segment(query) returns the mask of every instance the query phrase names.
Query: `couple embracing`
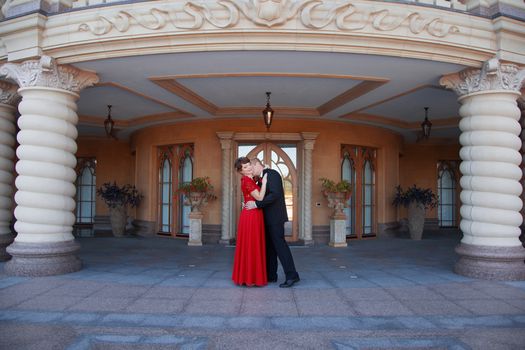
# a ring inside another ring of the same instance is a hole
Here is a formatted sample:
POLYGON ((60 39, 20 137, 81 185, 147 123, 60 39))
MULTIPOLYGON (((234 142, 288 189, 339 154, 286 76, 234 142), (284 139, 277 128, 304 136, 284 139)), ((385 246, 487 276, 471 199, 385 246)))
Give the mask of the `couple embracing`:
POLYGON ((241 187, 244 203, 239 220, 232 278, 233 282, 238 285, 255 286, 264 286, 269 282, 277 282, 278 257, 284 270, 285 280, 279 287, 284 288, 291 287, 300 280, 294 264, 292 255, 284 236, 284 224, 288 219, 286 210, 282 180, 278 172, 272 169, 265 167, 259 159, 255 158, 251 160, 246 157, 240 157, 234 163, 235 169, 242 175, 241 182, 241 187), (259 183, 254 178, 260 178, 259 183))

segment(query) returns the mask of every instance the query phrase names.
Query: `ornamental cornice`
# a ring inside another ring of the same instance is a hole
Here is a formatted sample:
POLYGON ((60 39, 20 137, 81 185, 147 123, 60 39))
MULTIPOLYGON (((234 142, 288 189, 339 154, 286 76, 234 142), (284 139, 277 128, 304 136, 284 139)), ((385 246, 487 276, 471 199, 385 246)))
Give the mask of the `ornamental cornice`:
POLYGON ((0 104, 4 104, 8 105, 15 106, 17 105, 20 99, 20 97, 17 93, 18 87, 15 85, 4 81, 0 81, 0 104))
POLYGON ((98 76, 94 73, 78 69, 70 65, 58 65, 53 57, 43 56, 38 60, 31 60, 25 61, 19 64, 15 63, 6 63, 0 67, 0 76, 5 76, 16 81, 21 88, 36 86, 61 89, 77 93, 84 88, 96 84, 99 80, 98 76))
POLYGON ((493 90, 506 90, 519 92, 525 81, 525 69, 520 69, 517 65, 511 64, 501 64, 497 58, 492 58, 484 63, 481 69, 468 68, 459 72, 446 75, 440 79, 440 84, 447 88, 452 89, 460 96, 466 95, 477 92, 493 90))
POLYGON ((235 28, 244 18, 257 26, 271 28, 285 25, 289 22, 300 23, 306 28, 315 30, 322 29, 332 24, 339 30, 345 32, 364 30, 369 27, 382 32, 392 31, 405 26, 410 32, 417 35, 424 32, 434 37, 441 38, 460 31, 458 27, 447 23, 439 16, 424 14, 409 6, 402 6, 379 8, 381 4, 376 2, 373 7, 369 4, 348 1, 294 0, 221 0, 217 1, 201 2, 191 1, 160 4, 156 3, 148 3, 139 8, 119 11, 112 15, 98 15, 94 21, 81 23, 77 30, 89 32, 97 36, 105 35, 114 30, 123 33, 136 25, 151 30, 162 30, 171 25, 177 29, 194 30, 200 29, 207 23, 216 28, 235 28))

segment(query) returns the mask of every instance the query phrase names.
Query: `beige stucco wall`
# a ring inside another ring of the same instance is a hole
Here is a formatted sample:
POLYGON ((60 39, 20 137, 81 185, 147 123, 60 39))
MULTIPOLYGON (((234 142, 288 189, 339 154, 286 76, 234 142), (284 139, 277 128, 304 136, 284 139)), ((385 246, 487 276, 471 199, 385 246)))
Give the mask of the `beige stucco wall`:
MULTIPOLYGON (((421 142, 413 144, 405 144, 401 152, 400 163, 400 185, 404 188, 411 186, 415 184, 419 187, 432 189, 433 192, 437 194, 437 162, 441 160, 459 160, 459 153, 460 147, 459 142, 456 144, 437 144, 421 142)), ((437 218, 436 208, 432 210, 428 210, 426 214, 427 218, 437 218)), ((406 217, 406 209, 400 207, 399 212, 399 218, 406 217)))
MULTIPOLYGON (((330 211, 320 190, 319 178, 326 177, 340 180, 340 144, 353 144, 378 148, 378 180, 377 184, 378 204, 378 218, 380 223, 394 221, 396 213, 386 200, 382 199, 391 197, 394 188, 398 181, 398 156, 402 138, 389 130, 340 122, 315 121, 291 119, 285 120, 281 119, 273 123, 271 132, 278 133, 307 132, 319 132, 313 153, 312 225, 327 225, 330 211), (321 207, 315 207, 315 202, 322 203, 321 207)), ((142 130, 133 135, 131 142, 133 148, 136 152, 137 174, 137 185, 147 196, 138 213, 138 217, 144 220, 154 221, 156 217, 156 152, 156 146, 192 142, 195 146, 194 176, 207 176, 211 178, 217 194, 221 195, 221 147, 215 132, 222 131, 245 132, 261 132, 264 128, 261 122, 250 119, 222 119, 224 120, 178 123, 174 125, 153 127, 142 130)), ((221 200, 216 200, 207 207, 204 223, 213 224, 220 224, 221 216, 221 200)))
MULTIPOLYGON (((132 155, 130 149, 129 142, 125 141, 118 141, 113 139, 101 138, 80 138, 77 140, 78 146, 77 157, 93 157, 97 159, 96 178, 96 184, 98 189, 103 183, 116 181, 118 185, 123 185, 129 183, 133 184, 132 155)), ((108 215, 109 212, 104 202, 97 196, 96 211, 96 215, 108 215)))
MULTIPOLYGON (((406 187, 414 184, 437 191, 437 170, 436 165, 439 160, 459 160, 459 144, 434 144, 428 143, 404 144, 400 135, 386 129, 343 122, 315 121, 311 120, 279 119, 273 123, 271 133, 319 132, 312 156, 313 165, 312 174, 312 225, 328 225, 329 210, 321 192, 319 178, 324 177, 340 180, 340 149, 342 144, 360 145, 377 148, 377 215, 379 224, 392 222, 407 216, 405 210, 394 208, 391 204, 396 184, 406 187), (315 206, 315 202, 321 202, 321 207, 315 206)), ((79 149, 77 153, 79 157, 91 156, 97 158, 97 186, 101 186, 104 182, 113 181, 120 183, 134 183, 146 197, 136 213, 138 219, 155 222, 157 215, 157 172, 156 147, 162 145, 193 143, 195 148, 194 176, 209 176, 220 199, 209 203, 202 223, 219 225, 221 221, 221 172, 222 150, 215 132, 222 131, 245 132, 261 132, 264 128, 261 121, 250 119, 223 119, 214 121, 208 120, 188 122, 146 128, 135 133, 129 142, 112 140, 101 138, 82 138, 78 140, 79 149)), ((107 209, 103 202, 97 199, 97 215, 107 215, 107 209)), ((437 214, 435 210, 429 210, 426 218, 436 218, 437 214)))

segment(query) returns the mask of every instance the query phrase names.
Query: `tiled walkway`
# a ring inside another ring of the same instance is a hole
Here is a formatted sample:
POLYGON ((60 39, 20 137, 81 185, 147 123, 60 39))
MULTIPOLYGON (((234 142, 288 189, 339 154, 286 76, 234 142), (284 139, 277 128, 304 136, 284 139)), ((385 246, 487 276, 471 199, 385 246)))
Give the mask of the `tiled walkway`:
POLYGON ((68 349, 72 350, 103 349, 397 349, 525 349, 525 282, 499 282, 468 279, 454 274, 452 270, 456 257, 453 249, 459 238, 442 238, 435 236, 421 241, 402 239, 381 239, 351 242, 348 248, 312 247, 291 247, 302 281, 292 289, 280 289, 276 283, 263 288, 242 288, 231 284, 230 277, 234 248, 215 245, 188 248, 182 240, 158 238, 80 238, 83 270, 69 275, 39 278, 8 277, 0 263, 0 349, 68 349))

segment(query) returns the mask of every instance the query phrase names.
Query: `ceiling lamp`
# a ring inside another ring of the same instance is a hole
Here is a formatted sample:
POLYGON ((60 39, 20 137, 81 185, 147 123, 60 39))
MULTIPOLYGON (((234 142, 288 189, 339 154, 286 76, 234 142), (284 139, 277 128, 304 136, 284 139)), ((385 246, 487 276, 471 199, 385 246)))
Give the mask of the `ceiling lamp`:
POLYGON ((270 98, 271 92, 266 92, 267 97, 267 101, 265 109, 262 111, 264 122, 266 126, 266 127, 268 131, 270 127, 273 119, 274 114, 274 110, 271 108, 270 103, 270 98))
POLYGON ((421 123, 422 133, 423 138, 428 139, 430 135, 432 124, 428 119, 428 111, 429 107, 424 107, 425 111, 425 118, 423 122, 421 123))
POLYGON ((115 124, 114 120, 111 119, 111 111, 112 105, 107 105, 108 109, 108 113, 107 118, 104 122, 104 126, 107 137, 112 137, 113 135, 114 124, 115 124))

